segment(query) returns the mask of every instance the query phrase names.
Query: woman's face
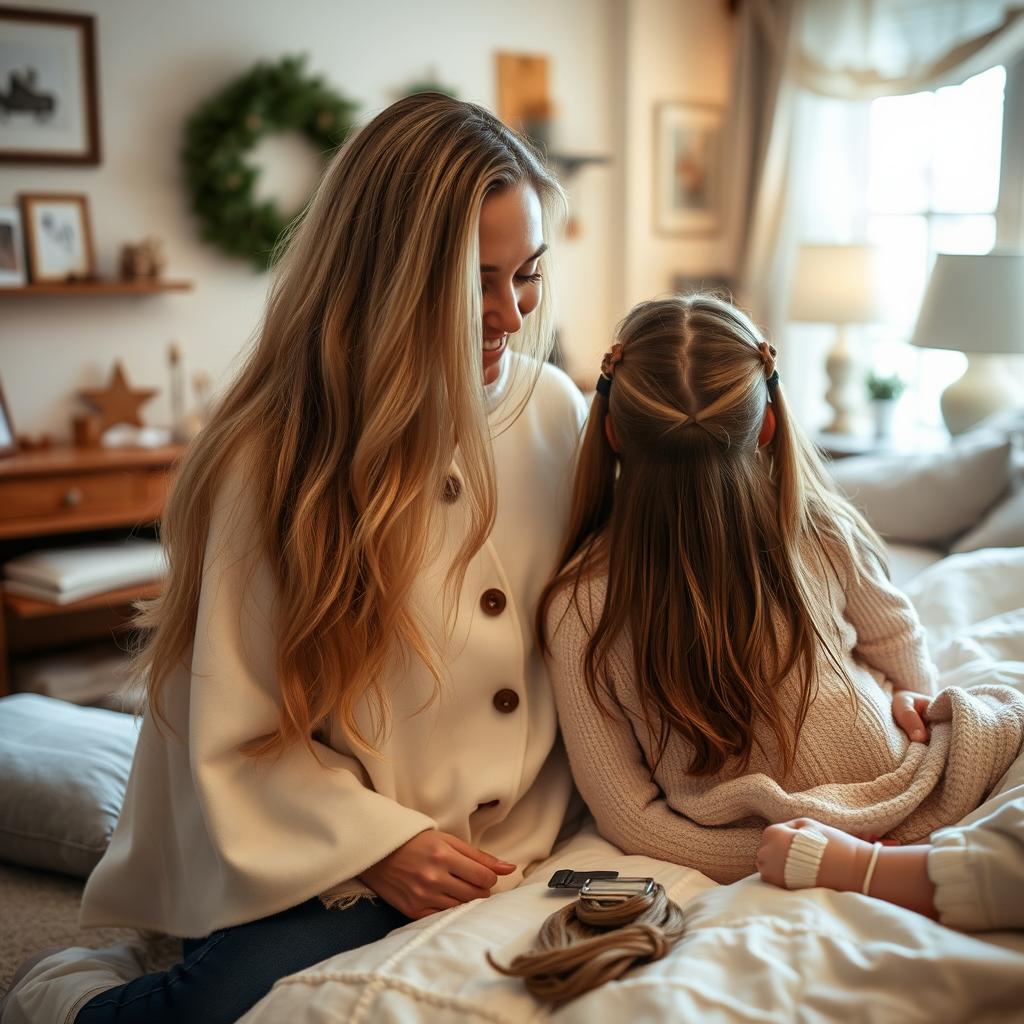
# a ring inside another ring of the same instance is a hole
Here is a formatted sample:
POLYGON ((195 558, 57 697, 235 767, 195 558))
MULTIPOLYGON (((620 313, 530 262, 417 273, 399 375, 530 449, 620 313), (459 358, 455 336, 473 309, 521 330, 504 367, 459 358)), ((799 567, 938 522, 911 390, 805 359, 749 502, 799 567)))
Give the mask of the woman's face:
POLYGON ((484 201, 481 209, 479 235, 483 308, 483 373, 485 386, 498 379, 509 335, 518 332, 525 317, 538 306, 543 289, 537 261, 547 247, 543 240, 541 204, 534 188, 527 183, 490 194, 484 201))

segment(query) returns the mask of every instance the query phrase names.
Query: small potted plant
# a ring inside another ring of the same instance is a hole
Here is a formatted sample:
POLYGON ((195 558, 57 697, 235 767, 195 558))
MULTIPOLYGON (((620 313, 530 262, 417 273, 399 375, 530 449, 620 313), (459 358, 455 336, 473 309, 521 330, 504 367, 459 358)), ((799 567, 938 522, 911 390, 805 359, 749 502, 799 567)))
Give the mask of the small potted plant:
POLYGON ((881 376, 872 372, 868 377, 867 386, 873 409, 876 440, 883 441, 889 439, 892 433, 893 420, 896 406, 906 387, 905 382, 897 375, 881 376))

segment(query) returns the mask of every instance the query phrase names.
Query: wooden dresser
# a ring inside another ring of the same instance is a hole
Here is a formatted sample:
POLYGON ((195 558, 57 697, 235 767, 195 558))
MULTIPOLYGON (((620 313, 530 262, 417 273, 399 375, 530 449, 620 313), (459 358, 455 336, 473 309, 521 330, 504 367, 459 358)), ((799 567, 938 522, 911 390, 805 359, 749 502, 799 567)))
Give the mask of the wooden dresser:
MULTIPOLYGON (((170 486, 174 465, 185 448, 173 445, 152 449, 81 449, 63 447, 0 458, 0 562, 34 548, 71 545, 86 539, 83 535, 101 531, 125 534, 135 528, 152 525, 160 518, 170 486)), ((9 654, 49 649, 104 635, 125 626, 133 601, 158 594, 160 584, 145 584, 92 597, 73 604, 60 606, 4 593, 0 627, 0 695, 9 691, 9 654)))

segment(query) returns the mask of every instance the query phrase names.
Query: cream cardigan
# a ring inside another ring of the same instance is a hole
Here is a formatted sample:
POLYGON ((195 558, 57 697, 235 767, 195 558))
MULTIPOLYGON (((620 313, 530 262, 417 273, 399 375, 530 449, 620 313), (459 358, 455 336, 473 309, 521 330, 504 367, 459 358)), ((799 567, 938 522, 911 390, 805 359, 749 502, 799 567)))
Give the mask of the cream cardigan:
MULTIPOLYGON (((81 912, 82 925, 125 925, 193 938, 281 911, 328 890, 341 895, 367 891, 352 879, 421 831, 437 827, 519 866, 519 872, 501 879, 498 888, 513 888, 531 862, 547 857, 563 821, 572 787, 563 749, 557 740, 556 715, 548 675, 533 641, 533 616, 539 593, 554 565, 567 517, 571 464, 586 409, 581 395, 564 374, 547 364, 525 411, 508 427, 502 420, 514 398, 503 394, 509 375, 508 365, 490 395, 498 492, 497 520, 491 536, 470 566, 461 595, 454 634, 444 647, 446 675, 442 698, 420 710, 434 688, 426 669, 414 660, 404 669, 397 660, 388 686, 393 704, 391 728, 376 758, 350 750, 339 730, 315 745, 326 769, 302 746, 294 746, 276 760, 255 760, 238 752, 241 744, 274 730, 277 718, 273 616, 274 586, 267 566, 252 547, 255 526, 247 506, 245 481, 237 476, 225 482, 217 500, 209 534, 192 658, 167 683, 167 714, 177 738, 144 719, 122 814, 108 850, 87 882, 81 912), (508 602, 498 614, 486 614, 480 599, 487 590, 500 590, 508 602), (514 690, 519 706, 498 708, 497 692, 514 690)), ((441 589, 452 556, 464 538, 465 483, 460 497, 440 509, 434 557, 415 582, 412 605, 434 637, 443 637, 441 589)))
MULTIPOLYGON (((581 658, 605 597, 605 579, 596 578, 580 588, 578 608, 565 590, 553 603, 547 622, 553 634, 553 674, 560 721, 575 780, 604 837, 629 853, 643 854, 694 867, 719 882, 730 882, 751 873, 764 825, 806 815, 854 834, 887 834, 905 843, 923 841, 936 829, 953 824, 981 803, 1016 757, 1024 737, 1024 698, 1011 688, 995 685, 943 690, 929 706, 930 743, 912 743, 891 717, 892 687, 933 694, 935 670, 928 657, 923 630, 912 606, 867 555, 873 571, 859 572, 847 552, 834 557, 839 577, 818 581, 818 599, 828 604, 838 625, 842 656, 857 696, 856 712, 837 673, 825 665, 800 735, 794 767, 784 775, 769 730, 760 727, 747 772, 737 776, 735 760, 711 778, 690 776, 691 747, 674 733, 652 780, 651 771, 657 741, 644 724, 628 638, 620 635, 610 655, 610 678, 619 705, 610 719, 595 707, 584 684, 581 658)), ((784 679, 779 696, 791 719, 798 703, 796 674, 784 679)))

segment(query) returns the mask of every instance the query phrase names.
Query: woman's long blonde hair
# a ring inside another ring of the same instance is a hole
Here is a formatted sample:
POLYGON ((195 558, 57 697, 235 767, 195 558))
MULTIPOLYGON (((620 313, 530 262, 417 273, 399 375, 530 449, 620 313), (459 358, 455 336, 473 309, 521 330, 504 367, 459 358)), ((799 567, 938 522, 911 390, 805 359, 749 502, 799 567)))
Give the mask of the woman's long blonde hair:
MULTIPOLYGON (((486 195, 526 183, 538 192, 548 232, 565 202, 560 187, 521 139, 484 108, 437 94, 418 94, 391 105, 348 141, 334 157, 279 262, 255 347, 181 465, 160 528, 170 567, 163 595, 142 609, 136 622, 150 633, 136 660, 147 683, 149 707, 161 718, 161 696, 173 670, 188 658, 196 623, 213 500, 229 469, 240 465, 258 535, 253 541, 277 583, 275 634, 280 704, 279 729, 247 748, 253 754, 278 751, 295 740, 306 742, 336 714, 352 743, 370 751, 387 725, 388 695, 377 683, 395 650, 422 658, 439 686, 437 652, 407 604, 411 585, 428 552, 431 524, 457 444, 470 512, 469 531, 448 577, 449 596, 458 594, 469 562, 491 532, 496 505, 494 472, 482 383, 482 315, 478 223, 486 195), (366 697, 375 713, 375 736, 363 735, 356 723, 355 708, 366 697)), ((528 396, 552 340, 550 304, 545 300, 512 344, 530 356, 519 393, 528 396)))
POLYGON ((543 648, 548 651, 547 613, 556 594, 568 586, 578 603, 580 584, 589 574, 607 572, 607 595, 584 656, 584 676, 593 700, 606 711, 601 694, 614 700, 605 665, 615 638, 628 630, 643 714, 657 742, 655 768, 674 729, 693 747, 692 773, 715 774, 734 756, 741 771, 750 761, 756 717, 769 726, 787 771, 823 658, 849 683, 838 652, 836 622, 814 589, 839 550, 851 550, 860 565, 855 538, 884 563, 880 540, 853 508, 831 490, 817 454, 789 414, 782 387, 773 387, 774 439, 759 449, 775 355, 750 319, 730 303, 708 293, 641 303, 619 325, 620 362, 615 366, 609 397, 596 396, 584 437, 574 487, 568 536, 555 575, 542 594, 537 624, 543 648), (795 669, 803 685, 795 721, 787 720, 776 695, 779 682, 795 669), (607 443, 605 419, 610 414, 621 455, 607 443))

